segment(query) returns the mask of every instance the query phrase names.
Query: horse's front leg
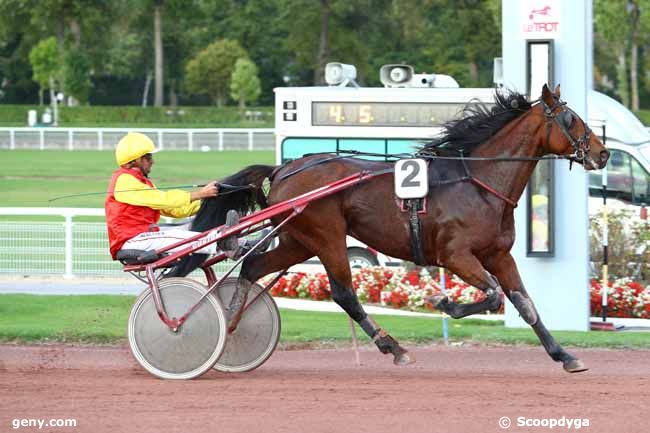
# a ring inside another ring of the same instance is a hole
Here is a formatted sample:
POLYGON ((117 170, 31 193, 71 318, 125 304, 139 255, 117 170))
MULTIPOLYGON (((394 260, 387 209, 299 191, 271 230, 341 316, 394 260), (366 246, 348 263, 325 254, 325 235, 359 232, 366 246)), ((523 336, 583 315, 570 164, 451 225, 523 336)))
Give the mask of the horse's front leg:
POLYGON ((493 311, 498 311, 502 304, 501 288, 497 279, 486 270, 478 259, 471 252, 467 252, 454 255, 445 262, 445 267, 469 284, 478 288, 486 294, 486 298, 479 302, 466 304, 459 304, 452 301, 445 295, 440 294, 429 297, 427 300, 433 307, 446 313, 454 318, 461 318, 470 315, 484 312, 488 310, 493 311))
POLYGON ((486 265, 499 279, 503 286, 503 291, 519 313, 523 320, 532 327, 547 352, 554 361, 563 363, 563 367, 567 372, 574 373, 588 370, 588 368, 578 359, 563 349, 555 340, 542 322, 532 300, 526 291, 520 277, 515 261, 509 253, 504 253, 493 256, 486 261, 486 265))

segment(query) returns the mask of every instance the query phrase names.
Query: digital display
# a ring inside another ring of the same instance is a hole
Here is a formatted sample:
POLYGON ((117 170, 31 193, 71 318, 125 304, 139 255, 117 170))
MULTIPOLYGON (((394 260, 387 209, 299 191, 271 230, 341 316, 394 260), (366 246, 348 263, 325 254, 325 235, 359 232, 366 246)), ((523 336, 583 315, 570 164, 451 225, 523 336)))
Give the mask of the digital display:
POLYGON ((379 126, 430 127, 440 125, 450 120, 459 118, 466 103, 406 103, 376 102, 312 102, 312 126, 379 126))

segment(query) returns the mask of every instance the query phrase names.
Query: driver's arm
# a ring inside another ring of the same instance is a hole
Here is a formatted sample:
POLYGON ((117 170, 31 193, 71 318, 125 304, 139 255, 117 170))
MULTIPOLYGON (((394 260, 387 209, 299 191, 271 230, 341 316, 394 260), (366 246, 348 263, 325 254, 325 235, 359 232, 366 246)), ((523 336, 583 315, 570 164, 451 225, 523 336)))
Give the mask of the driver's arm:
MULTIPOLYGON (((141 182, 133 176, 125 173, 119 176, 115 184, 115 199, 120 202, 138 206, 148 207, 156 210, 160 210, 178 208, 187 206, 192 203, 191 196, 189 192, 177 189, 164 191, 149 187, 141 182)), ((195 203, 200 204, 197 199, 195 203)))

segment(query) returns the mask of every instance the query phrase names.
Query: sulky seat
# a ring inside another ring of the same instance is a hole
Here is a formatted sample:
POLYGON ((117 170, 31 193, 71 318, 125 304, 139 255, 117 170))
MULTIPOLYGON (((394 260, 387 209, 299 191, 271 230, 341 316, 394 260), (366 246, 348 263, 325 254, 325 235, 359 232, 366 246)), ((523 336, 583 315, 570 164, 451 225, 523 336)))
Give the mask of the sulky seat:
POLYGON ((156 254, 155 250, 124 249, 118 251, 115 258, 125 265, 130 265, 145 264, 154 262, 163 256, 162 255, 156 254))

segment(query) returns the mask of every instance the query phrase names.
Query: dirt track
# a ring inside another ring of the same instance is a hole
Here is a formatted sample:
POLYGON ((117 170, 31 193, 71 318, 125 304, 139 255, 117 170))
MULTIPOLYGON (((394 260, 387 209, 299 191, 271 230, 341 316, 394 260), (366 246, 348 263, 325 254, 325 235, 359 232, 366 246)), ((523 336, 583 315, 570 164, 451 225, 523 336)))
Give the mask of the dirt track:
POLYGON ((295 432, 308 433, 331 432, 500 432, 499 419, 508 415, 514 424, 506 431, 575 431, 564 427, 516 427, 517 417, 538 418, 588 418, 590 426, 581 428, 582 432, 648 432, 647 414, 650 397, 650 351, 574 351, 592 369, 588 372, 569 376, 539 348, 505 347, 415 348, 419 363, 405 368, 394 367, 389 359, 372 350, 362 351, 362 368, 353 366, 354 355, 350 350, 277 351, 265 365, 253 372, 230 375, 212 371, 197 380, 181 382, 157 380, 139 367, 126 347, 20 346, 0 346, 0 431, 107 432, 295 432), (21 418, 75 418, 78 427, 12 429, 12 420, 21 418))

